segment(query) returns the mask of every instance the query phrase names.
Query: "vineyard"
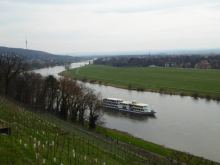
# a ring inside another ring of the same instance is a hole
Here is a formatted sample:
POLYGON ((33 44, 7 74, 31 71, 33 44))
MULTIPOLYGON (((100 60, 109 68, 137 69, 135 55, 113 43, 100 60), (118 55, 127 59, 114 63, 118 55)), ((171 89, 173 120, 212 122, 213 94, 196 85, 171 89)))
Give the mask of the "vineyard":
MULTIPOLYGON (((0 133, 0 164, 3 165, 9 164, 22 165, 26 164, 29 165, 41 165, 45 164, 56 165, 78 165, 97 164, 102 165, 133 164, 131 165, 140 164, 177 164, 181 162, 186 162, 186 164, 218 164, 208 160, 177 151, 167 149, 169 152, 165 154, 170 156, 161 155, 138 148, 130 144, 120 141, 115 138, 104 136, 87 130, 80 127, 59 119, 53 115, 29 111, 25 108, 0 97, 0 127, 6 125, 10 128, 10 132, 4 134, 0 133)), ((152 143, 150 147, 155 146, 152 143)))
POLYGON ((20 165, 27 164, 52 164, 56 165, 75 164, 99 164, 103 165, 110 164, 114 165, 121 164, 144 164, 149 161, 145 158, 133 152, 129 151, 117 144, 117 141, 109 140, 101 140, 97 137, 90 135, 87 133, 76 129, 70 132, 63 130, 56 124, 49 122, 32 112, 27 111, 23 108, 15 106, 4 99, 1 99, 0 104, 0 119, 6 121, 10 124, 12 135, 0 135, 0 160, 1 164, 16 164, 20 165))

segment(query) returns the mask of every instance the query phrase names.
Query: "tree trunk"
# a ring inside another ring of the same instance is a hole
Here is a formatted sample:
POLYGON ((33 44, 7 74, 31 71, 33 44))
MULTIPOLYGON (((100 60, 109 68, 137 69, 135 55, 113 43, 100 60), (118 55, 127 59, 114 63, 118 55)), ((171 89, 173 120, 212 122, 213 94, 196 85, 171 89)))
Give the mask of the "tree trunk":
POLYGON ((5 96, 8 96, 9 83, 9 79, 7 77, 5 80, 5 96))

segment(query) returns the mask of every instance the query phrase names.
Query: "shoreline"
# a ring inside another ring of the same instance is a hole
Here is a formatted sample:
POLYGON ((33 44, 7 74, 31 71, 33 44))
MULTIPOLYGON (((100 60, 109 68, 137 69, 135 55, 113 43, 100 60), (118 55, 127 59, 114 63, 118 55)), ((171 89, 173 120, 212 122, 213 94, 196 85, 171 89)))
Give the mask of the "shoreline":
POLYGON ((201 156, 195 155, 186 151, 183 151, 171 148, 168 147, 160 144, 148 141, 141 138, 136 137, 126 132, 121 131, 116 129, 108 128, 104 126, 101 125, 96 128, 95 133, 111 138, 120 142, 124 143, 125 146, 130 145, 134 146, 131 148, 134 149, 134 148, 140 152, 138 153, 149 155, 168 160, 172 159, 178 161, 183 162, 187 164, 195 164, 199 163, 203 164, 202 161, 207 162, 204 164, 213 162, 214 163, 219 164, 219 162, 214 160, 211 160, 201 156))
MULTIPOLYGON (((213 96, 210 94, 204 93, 200 93, 193 91, 185 90, 180 91, 176 90, 171 90, 164 88, 156 90, 157 89, 148 89, 140 87, 130 86, 118 85, 113 83, 107 82, 100 80, 96 80, 90 79, 87 77, 80 78, 78 77, 74 74, 72 76, 64 74, 69 71, 63 71, 64 72, 60 72, 58 75, 69 78, 79 81, 83 82, 84 83, 98 84, 100 85, 109 86, 122 89, 131 90, 141 92, 150 92, 162 94, 171 95, 177 95, 182 97, 186 96, 191 97, 195 99, 199 99, 199 98, 203 99, 216 101, 220 101, 220 96, 213 96)), ((74 70, 73 68, 72 70, 74 70)))
POLYGON ((135 136, 127 132, 114 129, 106 127, 103 125, 97 125, 96 129, 95 130, 91 130, 86 127, 87 123, 83 126, 82 126, 77 123, 72 123, 69 121, 65 121, 51 114, 47 113, 39 114, 39 112, 36 112, 36 114, 56 124, 63 123, 60 125, 65 126, 65 127, 69 125, 72 129, 76 129, 81 132, 97 138, 101 140, 108 140, 113 142, 118 145, 119 145, 124 148, 130 149, 131 151, 135 151, 144 156, 149 155, 150 157, 154 157, 158 159, 168 160, 171 159, 182 162, 187 161, 198 162, 203 161, 209 163, 219 164, 219 162, 218 161, 209 159, 202 156, 195 155, 186 151, 183 151, 168 147, 160 144, 145 140, 141 138, 135 136))

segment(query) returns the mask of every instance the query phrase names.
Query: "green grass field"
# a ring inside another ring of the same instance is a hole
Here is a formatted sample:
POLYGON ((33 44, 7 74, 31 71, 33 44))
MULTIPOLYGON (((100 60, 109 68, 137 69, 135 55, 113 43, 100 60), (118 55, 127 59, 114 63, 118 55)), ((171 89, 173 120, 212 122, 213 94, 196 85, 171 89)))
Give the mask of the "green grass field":
POLYGON ((177 94, 184 95, 188 95, 196 97, 203 97, 215 99, 220 99, 220 70, 205 70, 193 69, 171 68, 159 68, 137 67, 115 67, 99 65, 86 65, 88 66, 67 71, 61 73, 62 75, 81 80, 104 84, 123 88, 140 90, 153 91, 162 93, 177 94))

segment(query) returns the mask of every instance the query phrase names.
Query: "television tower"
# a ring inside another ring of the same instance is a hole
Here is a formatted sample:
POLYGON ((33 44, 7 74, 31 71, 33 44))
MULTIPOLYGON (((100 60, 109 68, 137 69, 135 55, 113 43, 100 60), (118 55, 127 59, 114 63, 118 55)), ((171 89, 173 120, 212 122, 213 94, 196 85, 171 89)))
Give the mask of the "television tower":
POLYGON ((26 37, 25 44, 27 50, 28 44, 27 38, 26 37))

